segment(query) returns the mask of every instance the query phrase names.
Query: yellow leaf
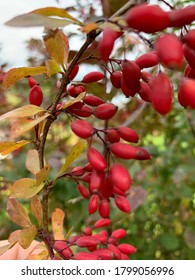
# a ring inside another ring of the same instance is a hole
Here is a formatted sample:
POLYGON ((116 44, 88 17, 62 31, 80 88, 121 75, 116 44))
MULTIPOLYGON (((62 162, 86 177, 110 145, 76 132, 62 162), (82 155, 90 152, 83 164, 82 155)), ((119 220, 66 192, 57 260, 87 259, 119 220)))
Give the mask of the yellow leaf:
POLYGON ((20 107, 6 113, 0 116, 0 120, 3 120, 7 118, 19 118, 30 117, 35 115, 41 112, 45 112, 47 111, 43 108, 33 105, 26 105, 21 107, 20 107))
POLYGON ((67 64, 68 57, 69 51, 68 37, 62 32, 62 30, 57 29, 55 30, 49 30, 48 34, 44 36, 43 40, 44 40, 45 47, 48 53, 54 61, 58 64, 63 66, 67 64))
POLYGON ((62 209, 56 208, 52 214, 52 228, 54 236, 54 239, 57 240, 63 240, 64 238, 64 233, 63 224, 65 215, 64 211, 60 210, 62 209))
POLYGON ((35 126, 44 120, 49 116, 49 113, 47 113, 42 116, 38 117, 35 119, 31 119, 21 118, 16 120, 13 124, 10 131, 10 137, 12 138, 16 138, 35 127, 35 126))
POLYGON ((49 60, 46 60, 47 76, 49 77, 55 74, 60 72, 61 70, 60 66, 55 61, 51 59, 47 59, 49 60))
POLYGON ((30 198, 37 194, 43 187, 44 185, 44 183, 42 183, 39 185, 37 185, 36 180, 29 178, 23 178, 16 181, 15 182, 11 187, 10 190, 10 197, 13 198, 30 198))
POLYGON ((83 151, 87 146, 87 141, 85 140, 80 140, 78 143, 73 146, 70 152, 66 158, 65 162, 61 168, 61 169, 58 175, 56 176, 58 177, 69 167, 74 160, 76 160, 83 151))
POLYGON ((98 28, 98 24, 94 22, 89 22, 91 23, 88 23, 82 27, 78 29, 80 30, 80 31, 84 33, 88 33, 92 31, 93 30, 97 29, 98 28))
POLYGON ((17 81, 23 78, 30 76, 38 75, 40 74, 47 73, 47 68, 44 66, 39 66, 35 67, 25 67, 13 68, 8 71, 5 75, 3 81, 3 85, 5 89, 9 88, 12 85, 17 81))
POLYGON ((62 108, 61 106, 60 109, 62 110, 67 108, 75 103, 79 102, 80 101, 85 97, 86 93, 87 92, 82 92, 84 93, 80 93, 76 98, 70 100, 63 104, 62 108))
POLYGON ((40 227, 42 223, 42 218, 43 214, 41 202, 38 196, 39 195, 36 195, 32 197, 30 203, 31 208, 32 212, 34 215, 39 225, 40 227))
POLYGON ((27 170, 31 172, 31 173, 35 175, 40 171, 39 158, 37 150, 30 150, 27 152, 26 159, 26 166, 27 170))
POLYGON ((32 225, 29 217, 26 211, 18 201, 14 198, 9 198, 7 204, 7 212, 11 221, 15 223, 20 226, 24 227, 28 227, 32 225))
POLYGON ((30 141, 22 140, 21 141, 15 142, 0 142, 0 153, 4 156, 16 150, 21 147, 25 146, 25 145, 30 143, 30 141))
POLYGON ((82 22, 81 22, 77 19, 70 15, 65 9, 54 7, 48 7, 44 8, 41 8, 33 11, 30 13, 34 13, 39 14, 45 16, 56 16, 64 18, 67 18, 81 25, 82 25, 82 22))
POLYGON ((49 172, 50 170, 50 165, 48 165, 44 166, 37 174, 36 172, 36 181, 37 185, 41 185, 40 184, 48 179, 49 172))
POLYGON ((19 240, 18 241, 20 245, 23 249, 27 249, 31 244, 35 237, 36 236, 37 230, 34 224, 30 227, 22 229, 19 236, 19 240))

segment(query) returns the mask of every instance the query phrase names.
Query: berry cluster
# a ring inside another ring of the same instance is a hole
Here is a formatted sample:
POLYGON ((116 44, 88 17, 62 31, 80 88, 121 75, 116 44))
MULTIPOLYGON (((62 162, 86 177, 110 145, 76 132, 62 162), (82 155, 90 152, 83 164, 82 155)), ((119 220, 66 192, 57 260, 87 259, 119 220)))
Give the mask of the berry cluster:
MULTIPOLYGON (((95 223, 93 228, 89 227, 84 228, 81 234, 72 236, 65 240, 55 240, 52 246, 53 248, 62 259, 85 260, 128 260, 131 258, 128 256, 136 252, 136 248, 130 244, 122 243, 119 244, 119 240, 126 236, 126 232, 124 229, 120 228, 113 230, 110 234, 106 229, 96 232, 101 228, 110 225, 111 222, 110 219, 100 219, 95 223), (78 247, 80 251, 74 254, 74 246, 78 247), (85 252, 80 250, 85 249, 85 252), (95 233, 92 232, 95 231, 95 233)), ((58 258, 56 255, 54 259, 58 258)))

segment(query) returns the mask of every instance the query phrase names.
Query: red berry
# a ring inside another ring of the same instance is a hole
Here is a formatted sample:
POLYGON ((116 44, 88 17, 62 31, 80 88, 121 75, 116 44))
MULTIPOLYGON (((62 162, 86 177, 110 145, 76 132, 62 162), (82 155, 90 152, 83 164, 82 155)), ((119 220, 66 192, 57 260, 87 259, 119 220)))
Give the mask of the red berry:
POLYGON ((94 116, 99 119, 106 120, 107 120, 113 117, 117 111, 118 107, 111 103, 106 103, 102 104, 96 107, 94 111, 94 116))
POLYGON ((138 91, 139 86, 138 84, 137 88, 133 88, 133 89, 126 85, 122 76, 121 85, 121 89, 124 94, 127 98, 131 96, 132 97, 136 96, 135 95, 139 90, 138 91))
POLYGON ((75 243, 76 243, 77 246, 82 247, 87 247, 96 246, 101 242, 98 239, 93 236, 83 236, 79 238, 78 238, 75 243))
POLYGON ((73 256, 73 253, 71 249, 70 249, 65 241, 57 240, 56 242, 55 240, 53 247, 54 249, 62 258, 69 259, 73 256))
POLYGON ((76 120, 71 123, 71 128, 72 130, 77 136, 86 139, 84 138, 88 138, 92 136, 94 132, 94 129, 91 124, 87 122, 84 120, 76 120))
POLYGON ((125 85, 131 89, 129 90, 132 90, 137 89, 141 75, 140 69, 138 65, 133 61, 128 60, 124 60, 123 62, 122 60, 122 75, 125 85))
POLYGON ((107 133, 107 140, 111 143, 119 142, 120 138, 120 136, 117 130, 115 129, 108 129, 106 133, 107 133))
POLYGON ((171 10, 168 14, 170 22, 169 26, 172 27, 181 27, 185 25, 191 24, 195 19, 195 5, 191 5, 177 10, 171 10))
POLYGON ((37 85, 34 85, 30 90, 29 96, 29 100, 30 104, 34 105, 39 106, 42 104, 43 98, 43 93, 41 87, 37 85))
POLYGON ((98 260, 101 258, 97 255, 92 254, 94 253, 85 252, 78 252, 74 257, 75 260, 98 260))
POLYGON ((85 227, 83 230, 83 234, 87 236, 91 236, 92 234, 92 229, 89 227, 85 227))
POLYGON ((111 176, 105 175, 105 179, 100 189, 100 192, 103 197, 109 199, 110 195, 111 197, 113 193, 113 184, 110 177, 111 176))
POLYGON ((178 100, 180 104, 184 107, 190 107, 194 109, 195 109, 195 80, 186 78, 184 79, 183 79, 180 85, 178 93, 178 100))
POLYGON ((101 201, 99 205, 99 213, 102 218, 108 218, 110 213, 110 206, 108 200, 104 199, 102 200, 101 201))
POLYGON ((72 86, 68 87, 67 91, 70 96, 74 98, 76 97, 81 93, 85 92, 86 90, 84 86, 82 85, 70 85, 72 86))
POLYGON ((191 48, 186 44, 183 45, 183 50, 184 56, 191 68, 195 69, 195 50, 191 48))
POLYGON ((140 87, 139 94, 142 99, 147 102, 151 102, 151 93, 152 95, 151 91, 151 87, 145 82, 140 82, 140 87))
POLYGON ((98 47, 100 55, 100 58, 105 61, 107 61, 108 60, 113 49, 115 40, 117 39, 116 36, 116 31, 109 27, 108 27, 104 29, 102 33, 102 37, 99 43, 98 47))
POLYGON ((114 230, 111 235, 111 237, 118 239, 121 239, 126 236, 127 233, 126 230, 122 229, 124 228, 120 228, 115 230, 114 230))
POLYGON ((35 86, 36 84, 37 86, 37 84, 36 80, 31 77, 28 78, 28 83, 30 87, 31 88, 35 86))
POLYGON ((133 246, 129 244, 124 244, 126 243, 118 245, 118 249, 124 254, 132 254, 136 252, 136 248, 133 246))
POLYGON ((182 44, 180 40, 178 39, 176 35, 172 34, 164 34, 157 38, 157 39, 155 43, 155 48, 158 54, 160 60, 162 64, 163 64, 167 67, 171 67, 169 68, 176 67, 180 67, 183 63, 183 55, 182 44))
POLYGON ((93 192, 98 190, 98 188, 99 190, 105 178, 105 176, 104 172, 98 171, 94 169, 91 175, 90 184, 89 188, 91 189, 89 190, 93 192))
POLYGON ((114 259, 116 259, 121 260, 122 256, 120 251, 117 246, 116 246, 112 244, 108 244, 108 248, 114 255, 114 259))
POLYGON ((195 79, 195 69, 191 68, 189 64, 188 64, 185 69, 184 74, 184 76, 188 78, 195 79))
POLYGON ((83 105, 81 109, 79 109, 71 110, 71 112, 80 117, 82 117, 86 118, 92 115, 93 113, 92 109, 89 107, 85 105, 83 105))
POLYGON ((131 145, 124 143, 112 143, 110 147, 110 151, 115 155, 121 158, 126 159, 131 159, 146 160, 151 159, 151 155, 144 149, 140 147, 131 146, 131 145))
POLYGON ((107 226, 111 224, 111 220, 107 218, 103 219, 101 219, 97 221, 94 225, 95 228, 99 228, 107 226))
POLYGON ((105 248, 105 249, 103 248, 99 248, 101 249, 98 249, 94 251, 93 250, 93 254, 97 255, 100 259, 105 260, 112 260, 114 256, 112 251, 109 251, 111 250, 105 248))
POLYGON ((135 61, 138 66, 142 69, 143 68, 149 68, 155 66, 159 63, 159 59, 157 53, 153 51, 152 52, 146 53, 138 57, 135 61))
POLYGON ((94 194, 90 197, 90 198, 88 206, 88 213, 91 214, 95 213, 97 211, 99 202, 99 198, 98 195, 94 194))
POLYGON ((117 163, 113 163, 111 167, 110 172, 111 179, 114 185, 118 188, 123 192, 125 192, 129 189, 132 182, 131 176, 130 175, 127 169, 121 164, 117 163))
POLYGON ((162 10, 160 6, 156 5, 140 4, 142 5, 137 5, 129 10, 126 15, 125 18, 129 27, 132 28, 139 30, 137 31, 142 31, 148 33, 152 33, 156 32, 161 31, 169 26, 169 20, 168 13, 163 10, 162 10))
POLYGON ((183 39, 184 41, 190 48, 195 49, 195 29, 190 30, 186 35, 185 35, 183 39))
POLYGON ((83 184, 78 184, 77 187, 79 191, 79 192, 84 198, 88 198, 89 196, 89 194, 87 190, 83 184))
POLYGON ((87 155, 88 160, 91 165, 92 165, 95 170, 100 171, 104 171, 106 169, 107 165, 106 161, 102 154, 99 151, 92 147, 91 146, 88 150, 87 155))
POLYGON ((115 203, 118 208, 119 209, 124 212, 126 213, 130 213, 131 211, 131 207, 129 202, 126 197, 122 196, 116 195, 114 199, 115 201, 115 203))
POLYGON ((85 96, 83 100, 85 104, 96 107, 96 106, 100 105, 104 103, 104 100, 98 97, 91 94, 89 94, 85 96))
POLYGON ((96 82, 102 80, 105 76, 102 72, 94 71, 92 72, 91 72, 85 75, 83 78, 82 82, 85 83, 89 83, 96 82))
POLYGON ((126 141, 131 142, 137 143, 139 139, 139 137, 136 131, 128 127, 120 127, 118 128, 117 129, 118 133, 120 137, 126 141))
POLYGON ((110 76, 110 80, 112 84, 115 88, 121 88, 121 83, 122 73, 118 71, 115 71, 111 73, 110 76))
POLYGON ((73 80, 76 76, 79 70, 79 65, 77 64, 75 64, 69 76, 70 80, 73 80))

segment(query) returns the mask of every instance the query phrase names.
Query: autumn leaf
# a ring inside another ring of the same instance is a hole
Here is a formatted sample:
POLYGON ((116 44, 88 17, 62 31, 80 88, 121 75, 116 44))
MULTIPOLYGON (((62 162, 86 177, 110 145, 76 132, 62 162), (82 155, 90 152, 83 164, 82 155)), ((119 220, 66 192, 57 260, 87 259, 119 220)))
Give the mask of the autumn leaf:
POLYGON ((6 155, 16 150, 21 147, 25 146, 25 145, 30 143, 30 141, 22 140, 21 141, 15 142, 0 142, 0 151, 1 155, 5 156, 6 155))
POLYGON ((65 109, 74 104, 80 101, 85 97, 86 93, 87 92, 82 92, 84 93, 80 93, 76 98, 70 100, 63 104, 60 108, 61 110, 65 109))
POLYGON ((56 176, 58 177, 69 167, 74 160, 76 160, 83 151, 87 146, 87 141, 85 140, 80 140, 78 143, 73 146, 70 152, 67 156, 65 162, 61 168, 61 169, 58 175, 56 176))
POLYGON ((60 72, 61 70, 61 69, 58 63, 57 63, 53 60, 52 59, 48 59, 49 60, 46 60, 47 76, 49 77, 60 72))
POLYGON ((51 166, 47 165, 45 166, 37 173, 36 174, 36 181, 37 185, 41 185, 40 184, 48 179, 49 171, 50 171, 50 167, 51 166))
POLYGON ((58 64, 63 66, 67 64, 68 57, 69 51, 68 37, 62 32, 62 30, 57 29, 55 30, 50 30, 47 35, 46 34, 43 38, 46 50, 53 60, 58 64))
POLYGON ((17 242, 12 242, 14 243, 9 243, 0 247, 0 256, 5 253, 5 252, 13 247, 16 243, 17 242))
POLYGON ((47 260, 49 256, 48 251, 44 242, 39 242, 39 243, 34 246, 34 247, 29 253, 26 259, 27 260, 47 260))
POLYGON ((0 116, 0 120, 3 120, 7 118, 20 118, 31 117, 39 113, 47 112, 46 111, 45 109, 38 106, 32 105, 26 105, 21 107, 20 107, 6 113, 0 116))
POLYGON ((10 197, 13 198, 30 198, 37 194, 43 187, 44 185, 44 183, 42 183, 38 185, 37 184, 36 180, 29 178, 23 178, 16 181, 15 182, 11 187, 10 190, 10 197))
POLYGON ((26 166, 27 170, 31 172, 31 173, 35 175, 40 171, 39 158, 37 150, 30 150, 27 152, 26 159, 26 166))
POLYGON ((37 232, 37 230, 34 224, 30 227, 22 229, 19 235, 19 237, 18 241, 20 245, 23 249, 27 249, 31 244, 35 237, 37 232))
POLYGON ((32 197, 30 203, 31 208, 32 212, 34 215, 37 221, 39 226, 41 226, 42 222, 42 218, 43 214, 41 202, 38 196, 39 195, 36 195, 32 197))
POLYGON ((94 22, 89 22, 91 23, 88 23, 80 28, 79 29, 80 31, 87 34, 88 33, 92 31, 93 30, 94 30, 98 28, 98 24, 94 22))
POLYGON ((29 76, 33 76, 42 74, 47 73, 47 68, 44 66, 39 66, 35 67, 25 67, 13 68, 8 71, 5 75, 3 81, 3 87, 6 89, 10 87, 12 85, 17 81, 24 78, 29 76))
POLYGON ((26 132, 30 130, 36 126, 38 124, 45 120, 49 115, 49 113, 47 113, 42 116, 40 116, 35 119, 30 119, 24 118, 16 119, 16 120, 11 127, 10 133, 10 137, 12 138, 16 138, 22 135, 26 132))
POLYGON ((60 210, 62 209, 57 208, 53 211, 52 216, 52 228, 54 236, 54 239, 57 240, 63 240, 64 238, 64 231, 63 224, 65 215, 64 211, 60 210))
POLYGON ((7 204, 7 212, 9 216, 10 220, 18 225, 23 227, 27 227, 32 226, 30 219, 26 211, 18 201, 14 198, 9 198, 7 204))

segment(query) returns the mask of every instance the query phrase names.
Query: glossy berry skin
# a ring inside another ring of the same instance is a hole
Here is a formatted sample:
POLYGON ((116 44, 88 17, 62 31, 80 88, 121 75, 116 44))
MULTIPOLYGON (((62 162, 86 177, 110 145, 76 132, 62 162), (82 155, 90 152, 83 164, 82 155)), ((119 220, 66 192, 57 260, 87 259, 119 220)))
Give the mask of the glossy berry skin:
POLYGON ((118 126, 117 131, 120 137, 126 141, 131 142, 137 143, 139 139, 139 137, 136 131, 128 127, 121 126, 123 127, 119 127, 118 126))
POLYGON ((103 32, 102 37, 99 43, 98 47, 100 55, 100 57, 103 61, 107 61, 109 58, 114 46, 114 43, 117 37, 116 36, 116 31, 109 27, 108 27, 103 30, 103 32))
POLYGON ((79 70, 79 65, 77 64, 75 64, 69 76, 70 80, 73 80, 76 76, 79 70))
POLYGON ((100 260, 99 256, 97 255, 92 254, 94 253, 84 252, 79 252, 74 256, 74 260, 100 260))
POLYGON ((101 153, 96 149, 92 147, 90 147, 87 152, 87 157, 89 162, 95 170, 100 171, 100 172, 105 170, 107 166, 106 160, 105 159, 101 153))
POLYGON ((98 71, 95 71, 91 72, 85 75, 83 78, 82 82, 84 83, 88 83, 97 82, 101 80, 105 77, 103 73, 98 71))
POLYGON ((92 125, 87 122, 83 120, 76 120, 71 123, 71 128, 72 130, 77 136, 85 139, 90 137, 92 136, 94 132, 94 127, 93 129, 92 125))
POLYGON ((187 44, 183 44, 183 50, 184 56, 186 60, 187 61, 191 68, 195 69, 195 49, 190 48, 187 44))
POLYGON ((37 86, 37 83, 35 79, 31 77, 28 78, 28 83, 30 87, 31 88, 35 86, 36 84, 37 86))
POLYGON ((111 73, 110 76, 110 80, 112 84, 115 88, 121 88, 121 84, 122 74, 120 71, 115 71, 111 73))
POLYGON ((195 29, 190 30, 186 35, 185 35, 183 39, 184 41, 190 48, 195 49, 195 29))
POLYGON ((155 48, 160 59, 161 63, 167 67, 171 68, 175 68, 180 67, 183 63, 183 55, 182 44, 180 40, 178 39, 176 35, 172 34, 164 34, 157 38, 157 39, 155 43, 155 48))
POLYGON ((130 213, 131 211, 131 207, 129 202, 126 197, 122 196, 116 195, 114 199, 115 201, 115 203, 118 208, 119 209, 124 212, 126 213, 130 213))
POLYGON ((164 30, 166 28, 169 26, 169 20, 168 13, 163 10, 162 10, 160 6, 156 5, 141 4, 134 7, 128 11, 125 17, 127 23, 130 28, 133 28, 139 31, 142 31, 146 33, 152 33, 164 30))
POLYGON ((111 179, 114 185, 118 188, 123 192, 124 192, 128 191, 131 185, 132 181, 131 177, 127 169, 121 164, 117 163, 113 163, 113 164, 110 169, 110 173, 111 179))
POLYGON ((119 142, 120 140, 120 136, 117 130, 118 129, 108 129, 106 133, 107 133, 107 141, 109 141, 111 143, 119 142))
POLYGON ((99 190, 105 178, 105 176, 104 172, 101 172, 94 169, 92 172, 90 180, 90 185, 89 187, 90 191, 94 192, 95 191, 99 190))
POLYGON ((75 243, 76 243, 77 246, 82 247, 87 247, 96 246, 100 243, 98 239, 93 236, 83 236, 79 238, 78 238, 75 243))
POLYGON ((111 237, 118 239, 121 239, 126 236, 127 233, 126 230, 122 229, 124 228, 120 228, 115 230, 114 230, 111 235, 111 237))
POLYGON ((105 103, 103 104, 102 104, 98 106, 94 109, 94 113, 93 111, 95 117, 102 120, 107 120, 113 117, 117 111, 118 107, 111 103, 105 103))
POLYGON ((187 65, 184 72, 184 76, 188 78, 195 79, 195 69, 191 68, 189 64, 187 64, 187 65))
POLYGON ((110 213, 110 206, 108 200, 104 199, 102 200, 101 201, 99 205, 99 213, 102 218, 108 218, 110 213))
POLYGON ((159 59, 157 54, 154 50, 153 52, 149 52, 142 55, 138 57, 135 61, 138 66, 142 69, 145 68, 149 68, 155 66, 159 63, 159 59))
POLYGON ((147 102, 151 102, 151 94, 152 96, 151 87, 147 84, 149 83, 144 82, 140 82, 140 87, 139 94, 142 99, 147 102))
POLYGON ((171 10, 168 14, 170 23, 169 22, 169 27, 181 27, 185 25, 191 24, 195 19, 195 5, 191 5, 180 9, 175 10, 171 10))
POLYGON ((123 244, 125 243, 121 244, 120 245, 119 243, 118 248, 121 252, 121 253, 125 254, 129 255, 127 254, 132 254, 136 252, 136 248, 130 244, 125 244, 127 243, 123 244))
POLYGON ((103 219, 101 219, 95 222, 94 227, 97 228, 101 228, 107 226, 111 224, 111 220, 107 218, 103 219))
POLYGON ((85 104, 96 107, 104 103, 104 100, 100 98, 97 96, 91 94, 87 94, 84 98, 83 100, 85 104))
POLYGON ((29 103, 33 105, 40 106, 42 104, 43 98, 43 93, 41 87, 37 85, 33 86, 30 90, 29 95, 29 103))
POLYGON ((151 98, 152 104, 155 110, 162 115, 165 115, 171 111, 172 105, 173 93, 172 86, 168 77, 168 76, 163 73, 159 73, 152 81, 150 85, 151 87, 151 98))
POLYGON ((178 100, 180 104, 184 107, 190 107, 194 109, 195 109, 195 80, 187 78, 183 79, 180 85, 178 93, 178 100))
POLYGON ((139 66, 133 61, 128 60, 124 60, 123 62, 122 60, 122 75, 124 82, 128 88, 129 86, 130 90, 132 90, 136 89, 138 87, 141 73, 139 66))

